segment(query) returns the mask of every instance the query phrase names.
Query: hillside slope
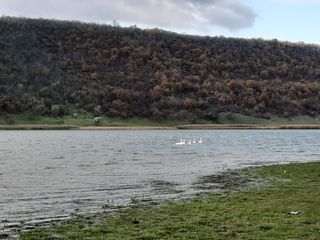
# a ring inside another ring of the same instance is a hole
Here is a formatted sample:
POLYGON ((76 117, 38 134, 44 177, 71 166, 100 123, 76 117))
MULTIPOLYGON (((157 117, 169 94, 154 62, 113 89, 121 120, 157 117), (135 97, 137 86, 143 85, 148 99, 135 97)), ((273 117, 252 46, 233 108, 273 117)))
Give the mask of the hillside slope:
POLYGON ((134 28, 123 28, 74 22, 14 18, 2 17, 0 21, 0 114, 25 113, 32 115, 50 115, 55 116, 72 114, 83 110, 98 115, 124 118, 135 117, 161 120, 170 119, 191 121, 197 119, 215 120, 220 112, 232 112, 265 117, 272 115, 288 117, 299 115, 320 115, 320 48, 312 45, 302 45, 272 41, 186 36, 158 30, 142 30, 134 28))

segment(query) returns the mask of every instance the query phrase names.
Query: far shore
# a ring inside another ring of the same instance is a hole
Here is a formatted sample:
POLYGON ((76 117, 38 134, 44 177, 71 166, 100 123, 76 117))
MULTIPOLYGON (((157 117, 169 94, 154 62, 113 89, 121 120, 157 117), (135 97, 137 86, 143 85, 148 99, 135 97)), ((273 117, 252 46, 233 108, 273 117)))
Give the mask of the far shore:
POLYGON ((240 129, 238 130, 245 129, 255 129, 257 130, 262 129, 266 130, 283 129, 320 129, 320 125, 313 124, 285 125, 260 125, 240 124, 204 124, 202 125, 185 125, 177 126, 177 129, 185 130, 192 129, 207 130, 211 130, 218 129, 216 130, 223 129, 240 129))
POLYGON ((53 125, 37 124, 34 124, 30 125, 0 125, 0 130, 76 130, 80 128, 78 126, 66 125, 53 125))
POLYGON ((258 129, 264 130, 287 129, 320 129, 320 125, 259 125, 237 124, 206 124, 194 125, 180 125, 172 127, 163 127, 141 126, 98 126, 80 127, 79 130, 226 130, 230 129, 239 130, 260 130, 258 129))
POLYGON ((169 126, 111 126, 87 126, 65 125, 39 125, 36 124, 32 125, 0 125, 0 130, 104 130, 102 131, 131 130, 269 130, 300 129, 304 130, 313 129, 320 129, 320 124, 307 124, 285 125, 261 125, 239 124, 200 124, 180 125, 168 127, 169 126))

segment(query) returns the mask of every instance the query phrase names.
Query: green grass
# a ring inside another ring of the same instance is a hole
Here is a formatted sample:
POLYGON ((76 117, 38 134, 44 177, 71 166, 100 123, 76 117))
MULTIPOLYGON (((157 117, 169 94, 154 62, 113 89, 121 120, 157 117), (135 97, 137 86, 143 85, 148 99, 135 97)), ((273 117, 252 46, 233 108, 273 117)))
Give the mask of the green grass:
POLYGON ((230 192, 222 195, 212 194, 187 201, 165 203, 158 207, 137 204, 130 208, 111 214, 105 214, 92 218, 81 217, 75 220, 46 229, 40 229, 30 232, 21 234, 21 240, 52 239, 138 239, 142 240, 161 239, 237 239, 254 240, 258 239, 291 240, 320 240, 320 163, 307 163, 302 164, 278 165, 247 169, 242 172, 256 181, 265 183, 250 189, 230 192), (300 213, 296 215, 290 213, 291 211, 300 213))
MULTIPOLYGON (((94 126, 93 116, 89 115, 78 115, 77 117, 71 116, 56 117, 38 116, 31 116, 24 114, 13 114, 5 121, 4 119, 0 120, 0 124, 4 125, 9 123, 11 125, 62 125, 85 126, 94 126)), ((158 122, 145 119, 134 118, 126 119, 114 118, 110 118, 104 117, 99 126, 149 126, 153 127, 168 126, 174 126, 178 124, 177 122, 173 121, 158 122)))
POLYGON ((230 113, 221 113, 217 121, 221 124, 242 124, 263 125, 294 125, 315 124, 320 124, 320 118, 318 117, 312 118, 314 117, 306 116, 298 116, 290 118, 282 118, 274 116, 269 119, 259 118, 244 115, 240 114, 230 113))
MULTIPOLYGON (((194 123, 199 124, 238 124, 261 125, 303 125, 320 124, 320 118, 314 118, 307 116, 300 116, 288 119, 288 118, 273 117, 269 119, 258 118, 232 113, 221 113, 216 123, 215 122, 203 120, 199 120, 194 123)), ((6 119, 0 118, 0 125, 4 125, 8 124, 13 125, 61 125, 84 126, 94 126, 93 116, 87 113, 88 114, 80 114, 76 117, 72 116, 55 117, 43 116, 31 116, 27 114, 12 114, 6 119)), ((190 122, 176 121, 154 121, 147 119, 135 118, 125 119, 104 117, 99 126, 126 126, 131 127, 138 126, 161 127, 172 127, 180 125, 191 124, 190 122)))

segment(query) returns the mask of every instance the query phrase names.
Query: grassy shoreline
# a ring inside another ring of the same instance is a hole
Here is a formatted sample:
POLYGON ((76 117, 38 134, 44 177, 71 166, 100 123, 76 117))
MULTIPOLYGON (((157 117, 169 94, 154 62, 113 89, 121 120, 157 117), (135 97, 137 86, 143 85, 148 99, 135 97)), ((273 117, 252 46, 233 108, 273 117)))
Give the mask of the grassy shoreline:
POLYGON ((62 125, 49 125, 35 124, 33 125, 0 125, 0 130, 76 130, 80 128, 78 126, 62 125))
POLYGON ((208 124, 198 125, 194 124, 196 125, 183 125, 177 126, 177 129, 186 130, 190 129, 191 130, 197 129, 200 130, 207 130, 218 129, 216 130, 223 129, 235 129, 239 130, 244 129, 252 129, 257 130, 262 129, 266 130, 285 129, 320 129, 320 125, 309 124, 299 125, 260 125, 240 124, 224 124, 220 125, 216 124, 208 124))
POLYGON ((311 130, 320 129, 320 125, 265 125, 235 124, 192 124, 188 125, 166 126, 112 126, 114 125, 106 126, 96 126, 58 125, 52 125, 34 124, 32 125, 0 125, 0 131, 3 130, 104 130, 108 131, 125 130, 131 131, 136 130, 279 130, 292 129, 311 130))
POLYGON ((225 184, 226 188, 223 194, 214 193, 188 200, 164 203, 157 207, 136 203, 130 208, 113 213, 106 213, 91 217, 82 217, 44 229, 39 229, 21 234, 21 240, 40 239, 143 239, 147 240, 156 239, 282 239, 308 239, 313 240, 320 239, 320 162, 278 165, 250 168, 238 171, 236 175, 225 174, 220 177, 210 177, 213 189, 217 182, 225 184), (251 184, 249 188, 238 184, 244 179, 251 184))
POLYGON ((320 129, 320 118, 316 117, 312 118, 308 116, 300 116, 288 119, 275 117, 267 119, 258 118, 231 113, 221 113, 216 122, 201 120, 196 121, 192 123, 185 121, 154 121, 147 119, 142 119, 134 118, 128 119, 106 118, 101 118, 101 121, 97 124, 95 124, 91 115, 67 116, 55 118, 56 117, 50 117, 30 116, 23 114, 10 115, 6 118, 0 118, 0 130, 85 130, 173 130, 180 129, 184 130, 193 129, 266 129, 320 129))

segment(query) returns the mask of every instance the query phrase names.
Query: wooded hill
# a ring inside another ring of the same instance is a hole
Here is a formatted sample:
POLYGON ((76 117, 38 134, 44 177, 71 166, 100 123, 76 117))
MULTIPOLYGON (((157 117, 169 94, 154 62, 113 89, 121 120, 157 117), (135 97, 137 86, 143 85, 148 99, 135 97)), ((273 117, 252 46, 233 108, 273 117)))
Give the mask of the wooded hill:
POLYGON ((219 37, 201 37, 175 34, 157 29, 145 30, 134 28, 124 28, 93 24, 47 20, 42 20, 2 17, 0 21, 0 114, 25 113, 32 115, 49 115, 54 116, 74 114, 78 111, 86 111, 95 115, 125 118, 135 117, 162 120, 168 119, 193 121, 199 119, 215 120, 220 112, 233 112, 254 116, 267 117, 272 115, 288 117, 298 115, 309 115, 314 116, 320 114, 320 51, 318 46, 280 42, 276 40, 266 41, 259 39, 248 40, 219 37))

